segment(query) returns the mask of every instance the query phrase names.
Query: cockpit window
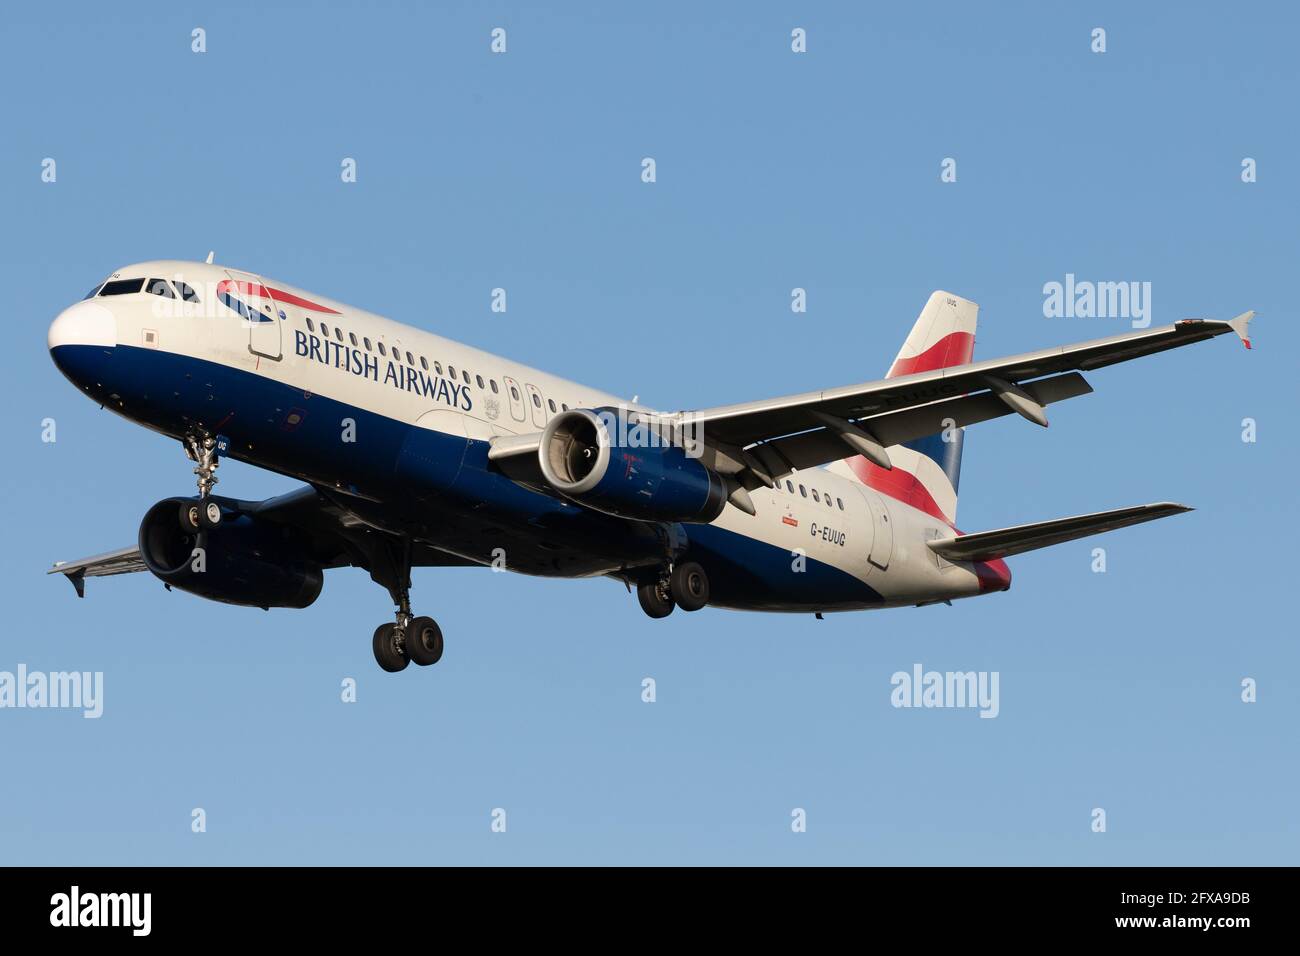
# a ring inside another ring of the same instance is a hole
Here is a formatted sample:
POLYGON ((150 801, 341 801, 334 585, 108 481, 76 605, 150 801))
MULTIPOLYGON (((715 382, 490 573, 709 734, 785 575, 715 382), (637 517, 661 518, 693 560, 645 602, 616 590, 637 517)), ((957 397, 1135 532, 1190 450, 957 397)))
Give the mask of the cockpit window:
POLYGON ((176 280, 175 284, 182 300, 195 303, 199 302, 199 297, 193 288, 182 281, 176 280))
POLYGON ((166 298, 176 298, 175 294, 166 280, 157 278, 147 280, 146 292, 166 298))
POLYGON ((95 286, 83 299, 87 299, 95 297, 96 295, 102 287, 102 283, 95 286))
POLYGON ((145 280, 141 278, 113 280, 104 284, 99 293, 100 296, 112 296, 138 293, 142 290, 145 280))

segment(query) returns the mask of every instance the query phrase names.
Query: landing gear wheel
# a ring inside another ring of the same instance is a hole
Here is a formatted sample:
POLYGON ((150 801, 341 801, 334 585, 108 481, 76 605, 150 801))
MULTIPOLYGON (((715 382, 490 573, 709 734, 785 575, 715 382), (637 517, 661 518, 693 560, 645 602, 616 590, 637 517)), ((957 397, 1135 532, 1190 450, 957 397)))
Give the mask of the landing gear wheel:
POLYGON ((201 527, 205 530, 212 530, 218 527, 222 519, 222 513, 220 507, 216 502, 209 499, 199 503, 198 510, 198 520, 201 527))
POLYGON ((199 502, 188 500, 182 502, 178 514, 180 525, 183 531, 188 534, 196 534, 202 529, 201 518, 202 511, 199 502))
POLYGON ((383 670, 392 673, 398 672, 406 668, 410 659, 404 645, 402 632, 391 622, 378 627, 374 634, 372 646, 376 661, 383 670))
POLYGON ((709 587, 707 575, 702 566, 695 562, 685 562, 674 567, 670 579, 670 591, 673 599, 682 610, 690 612, 703 608, 709 601, 709 587))
POLYGON ((437 623, 431 617, 424 616, 413 618, 407 626, 405 644, 410 660, 418 665, 425 666, 437 663, 443 654, 444 644, 442 633, 437 623))
POLYGON ((637 588, 637 597, 644 612, 652 619, 662 619, 671 614, 675 606, 673 599, 668 588, 661 581, 640 583, 637 588))

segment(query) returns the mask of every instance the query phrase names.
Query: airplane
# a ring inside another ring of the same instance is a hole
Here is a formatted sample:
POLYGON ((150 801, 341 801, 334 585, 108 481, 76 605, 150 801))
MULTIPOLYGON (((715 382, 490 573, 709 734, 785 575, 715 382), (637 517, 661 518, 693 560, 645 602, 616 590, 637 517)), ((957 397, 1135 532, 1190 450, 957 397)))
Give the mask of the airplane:
POLYGON ((148 570, 166 586, 224 603, 263 608, 307 608, 321 594, 325 570, 357 566, 390 593, 395 616, 375 629, 371 651, 385 672, 438 662, 445 642, 434 618, 411 613, 411 568, 478 566, 563 578, 603 576, 622 582, 652 619, 706 607, 813 614, 941 603, 1008 590, 1012 555, 1191 510, 1166 501, 967 534, 955 525, 965 428, 1012 413, 1046 427, 1046 406, 1093 391, 1081 373, 1233 332, 1250 348, 1250 311, 1226 321, 1199 319, 991 360, 973 361, 978 305, 944 290, 931 294, 884 380, 718 407, 661 412, 263 276, 214 264, 166 259, 116 270, 53 320, 47 336, 53 362, 66 378, 102 407, 181 443, 195 470, 198 494, 165 498, 146 510, 134 546, 54 566, 84 598, 85 578, 148 570), (264 501, 241 500, 213 494, 220 459, 230 458, 300 480, 304 487, 264 501))

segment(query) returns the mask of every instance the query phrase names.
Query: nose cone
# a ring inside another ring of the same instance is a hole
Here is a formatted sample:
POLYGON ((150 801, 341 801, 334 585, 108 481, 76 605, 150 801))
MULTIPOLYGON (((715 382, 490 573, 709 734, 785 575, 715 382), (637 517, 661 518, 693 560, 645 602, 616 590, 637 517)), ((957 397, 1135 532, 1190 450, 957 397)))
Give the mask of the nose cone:
POLYGON ((48 343, 54 363, 69 381, 88 394, 96 394, 105 381, 104 375, 110 366, 117 342, 117 326, 115 317, 109 308, 87 299, 61 312, 51 324, 48 333, 48 343))
POLYGON ((91 300, 84 300, 66 309, 55 318, 48 331, 48 346, 58 362, 58 350, 65 346, 113 347, 117 345, 117 330, 115 317, 108 308, 91 300))

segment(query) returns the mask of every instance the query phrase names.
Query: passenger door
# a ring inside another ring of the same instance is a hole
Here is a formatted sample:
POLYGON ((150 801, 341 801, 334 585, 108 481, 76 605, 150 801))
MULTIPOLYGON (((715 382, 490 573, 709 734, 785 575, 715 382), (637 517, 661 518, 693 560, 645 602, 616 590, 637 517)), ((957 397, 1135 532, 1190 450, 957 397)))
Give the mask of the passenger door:
POLYGON ((259 276, 234 270, 226 270, 234 285, 228 290, 231 297, 226 302, 241 314, 249 329, 249 352, 278 362, 282 357, 281 327, 286 315, 272 297, 270 291, 259 276), (243 304, 244 308, 240 309, 236 302, 243 304))
POLYGON ((506 389, 511 415, 518 422, 526 421, 524 402, 520 387, 517 381, 507 376, 503 378, 506 389))
POLYGON ((890 513, 886 502, 876 492, 863 488, 863 494, 867 499, 871 512, 874 531, 869 557, 870 563, 881 570, 887 570, 892 554, 894 538, 890 513))
POLYGON ((528 403, 531 407, 533 423, 539 429, 544 428, 546 424, 546 416, 543 399, 539 389, 531 384, 526 384, 528 403))

